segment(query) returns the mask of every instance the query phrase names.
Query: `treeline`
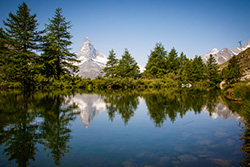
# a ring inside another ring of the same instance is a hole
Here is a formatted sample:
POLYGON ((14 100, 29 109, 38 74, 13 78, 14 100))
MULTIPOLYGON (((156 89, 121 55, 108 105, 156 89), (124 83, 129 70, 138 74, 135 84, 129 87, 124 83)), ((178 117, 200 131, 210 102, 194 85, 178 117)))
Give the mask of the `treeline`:
POLYGON ((22 4, 18 6, 16 13, 9 13, 9 17, 4 21, 5 28, 0 28, 0 78, 1 86, 28 87, 33 87, 45 85, 49 85, 54 82, 67 80, 72 77, 73 72, 77 71, 77 67, 72 64, 77 61, 74 54, 69 51, 72 43, 71 40, 72 36, 69 31, 71 25, 62 14, 62 9, 60 8, 56 9, 55 14, 49 21, 48 24, 45 24, 45 29, 41 31, 38 31, 38 22, 36 19, 36 14, 31 14, 30 10, 24 1, 22 4), (35 54, 37 53, 42 53, 39 55, 35 54))
MULTIPOLYGON (((172 86, 179 85, 182 83, 189 83, 201 86, 216 86, 221 80, 221 76, 218 70, 218 66, 216 63, 216 61, 211 54, 206 64, 202 60, 202 58, 197 56, 193 59, 188 59, 183 52, 178 55, 178 54, 175 48, 171 49, 169 54, 161 43, 157 43, 154 49, 149 56, 144 72, 140 74, 139 71, 139 67, 133 58, 126 49, 120 61, 116 58, 114 50, 111 50, 108 57, 108 61, 105 68, 103 70, 105 80, 106 79, 122 78, 139 79, 147 85, 148 80, 151 80, 151 82, 158 82, 158 85, 163 86, 172 86)), ((144 83, 139 84, 144 86, 144 83)))
POLYGON ((9 12, 9 17, 3 22, 6 28, 0 28, 0 87, 24 87, 28 88, 43 87, 70 87, 91 88, 95 87, 99 88, 150 87, 177 87, 183 84, 190 84, 196 87, 212 87, 217 86, 223 79, 230 83, 238 82, 241 75, 241 71, 239 63, 235 57, 230 61, 228 67, 222 70, 222 72, 218 71, 218 66, 212 54, 205 64, 199 55, 192 59, 188 59, 182 51, 179 55, 174 47, 168 53, 161 43, 156 43, 155 47, 150 54, 144 72, 140 73, 140 69, 137 63, 126 48, 120 60, 116 58, 116 54, 113 49, 109 52, 108 61, 102 72, 104 74, 93 80, 89 79, 84 79, 75 75, 79 68, 73 64, 78 61, 73 53, 70 52, 71 40, 72 36, 69 31, 72 26, 70 22, 63 16, 61 8, 56 9, 54 16, 48 20, 48 24, 45 24, 45 29, 38 32, 38 22, 36 19, 36 14, 31 14, 27 5, 24 1, 18 8, 15 14, 9 12))

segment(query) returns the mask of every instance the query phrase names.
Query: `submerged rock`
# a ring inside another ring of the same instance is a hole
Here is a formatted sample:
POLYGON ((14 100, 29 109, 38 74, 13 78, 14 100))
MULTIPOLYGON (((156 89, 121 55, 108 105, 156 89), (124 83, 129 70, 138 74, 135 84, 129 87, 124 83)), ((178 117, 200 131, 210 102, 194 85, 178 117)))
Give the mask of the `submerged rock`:
POLYGON ((178 157, 178 159, 179 159, 183 162, 193 162, 198 160, 198 158, 196 158, 196 157, 192 155, 185 154, 178 157))
POLYGON ((137 166, 133 163, 129 161, 126 161, 121 164, 125 167, 133 167, 137 166))
POLYGON ((230 164, 231 163, 227 160, 214 158, 211 158, 210 160, 211 162, 221 166, 229 166, 230 164))

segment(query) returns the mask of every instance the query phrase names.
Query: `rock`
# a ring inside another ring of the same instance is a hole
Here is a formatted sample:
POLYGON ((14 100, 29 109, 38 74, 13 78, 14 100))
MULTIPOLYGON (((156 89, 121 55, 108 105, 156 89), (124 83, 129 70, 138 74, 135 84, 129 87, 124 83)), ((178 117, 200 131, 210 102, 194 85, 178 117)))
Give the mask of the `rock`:
POLYGON ((214 158, 211 158, 210 160, 211 162, 221 166, 229 166, 230 164, 231 163, 227 160, 214 158))
POLYGON ((182 155, 177 158, 179 159, 183 162, 193 162, 198 160, 195 156, 186 154, 182 155))
POLYGON ((165 157, 161 157, 159 161, 160 166, 167 166, 167 165, 170 160, 171 159, 167 156, 163 156, 165 157))
POLYGON ((215 136, 221 138, 230 136, 226 133, 224 132, 217 132, 216 131, 215 136))
POLYGON ((233 146, 235 143, 235 141, 231 139, 228 139, 226 143, 228 147, 229 146, 233 146))
POLYGON ((133 167, 137 166, 133 163, 129 161, 126 161, 122 163, 123 166, 128 167, 133 167))
POLYGON ((196 144, 199 145, 208 145, 212 144, 212 141, 210 140, 200 140, 202 141, 197 141, 196 144))

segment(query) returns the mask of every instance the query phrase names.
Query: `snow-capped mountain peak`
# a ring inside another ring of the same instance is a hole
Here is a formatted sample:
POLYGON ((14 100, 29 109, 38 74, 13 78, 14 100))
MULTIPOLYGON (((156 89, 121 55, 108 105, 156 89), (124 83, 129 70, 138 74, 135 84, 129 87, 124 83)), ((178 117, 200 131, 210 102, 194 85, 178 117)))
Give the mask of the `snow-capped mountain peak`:
POLYGON ((217 63, 217 64, 221 64, 225 62, 231 58, 234 56, 232 55, 237 55, 241 52, 245 50, 250 47, 250 40, 247 40, 249 41, 245 43, 242 47, 238 47, 234 49, 223 48, 222 50, 219 50, 215 48, 213 49, 208 53, 202 56, 201 56, 204 62, 206 62, 208 59, 211 53, 213 55, 217 63))
POLYGON ((85 37, 84 41, 81 45, 80 49, 75 53, 78 61, 79 60, 81 61, 75 65, 79 66, 79 72, 76 74, 78 75, 85 78, 89 78, 93 79, 97 77, 99 75, 101 75, 101 70, 105 67, 107 60, 107 56, 95 49, 95 48, 91 41, 88 37, 85 37))

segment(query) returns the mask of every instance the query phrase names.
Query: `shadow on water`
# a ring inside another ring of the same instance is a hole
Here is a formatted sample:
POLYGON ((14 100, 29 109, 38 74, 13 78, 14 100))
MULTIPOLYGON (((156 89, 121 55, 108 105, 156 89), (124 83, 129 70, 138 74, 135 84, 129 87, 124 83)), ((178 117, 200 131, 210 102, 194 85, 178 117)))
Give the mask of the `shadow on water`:
MULTIPOLYGON (((88 127, 96 115, 105 110, 106 110, 110 121, 113 122, 119 114, 125 125, 129 124, 129 120, 134 116, 141 99, 144 100, 151 120, 158 129, 167 121, 174 123, 178 117, 184 118, 187 113, 191 111, 199 115, 202 111, 214 118, 219 116, 222 118, 235 118, 239 120, 244 117, 245 122, 243 127, 241 136, 243 144, 242 148, 245 153, 244 160, 240 165, 243 166, 248 166, 250 162, 250 125, 250 101, 246 102, 244 105, 227 100, 221 94, 219 90, 204 91, 185 89, 178 90, 170 89, 164 89, 158 90, 154 89, 138 90, 131 90, 104 91, 90 92, 82 90, 70 91, 72 90, 56 91, 23 92, 19 91, 0 92, 0 144, 3 148, 3 153, 9 162, 15 162, 17 166, 29 166, 32 161, 36 161, 36 155, 38 151, 45 151, 48 157, 52 157, 54 161, 54 165, 61 165, 61 162, 65 155, 71 151, 69 143, 72 138, 70 125, 74 122, 78 114, 84 126, 88 127), (38 144, 42 146, 42 150, 37 147, 38 144)), ((6 163, 0 162, 0 166, 10 166, 6 163)), ((185 123, 191 125, 192 121, 185 123)))

